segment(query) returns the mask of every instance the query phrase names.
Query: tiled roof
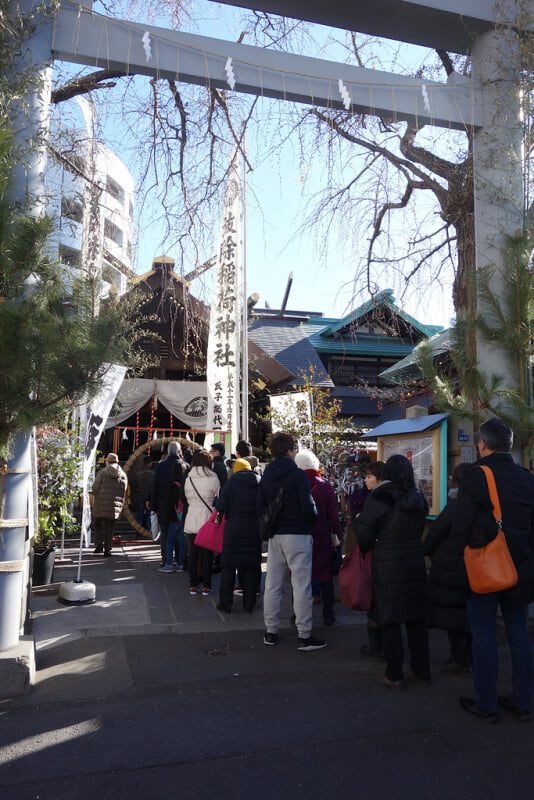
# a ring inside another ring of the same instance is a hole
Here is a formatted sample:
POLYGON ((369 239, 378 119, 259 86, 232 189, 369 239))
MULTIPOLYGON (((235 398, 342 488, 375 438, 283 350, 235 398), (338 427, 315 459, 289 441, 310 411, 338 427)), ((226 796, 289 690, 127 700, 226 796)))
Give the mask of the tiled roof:
POLYGON ((301 385, 306 381, 302 377, 302 372, 307 373, 313 367, 315 378, 314 383, 319 386, 328 387, 334 386, 309 338, 311 332, 324 328, 324 321, 316 325, 283 318, 267 318, 265 319, 252 319, 249 325, 249 338, 279 362, 295 376, 294 385, 301 385))
POLYGON ((323 336, 329 337, 350 325, 356 320, 364 316, 374 309, 381 305, 386 307, 427 338, 441 329, 434 326, 424 325, 395 305, 393 293, 392 289, 387 289, 376 295, 340 320, 336 320, 333 324, 323 331, 323 336))
POLYGON ((317 351, 337 355, 351 355, 382 356, 403 358, 413 351, 413 344, 397 339, 366 334, 356 337, 323 338, 320 334, 314 333, 309 337, 311 342, 317 351))
MULTIPOLYGON (((410 354, 394 365, 381 372, 380 376, 394 382, 401 382, 410 378, 421 379, 422 373, 418 363, 418 345, 410 354)), ((435 358, 448 352, 451 346, 451 340, 452 332, 450 328, 436 334, 428 340, 432 355, 435 358)))

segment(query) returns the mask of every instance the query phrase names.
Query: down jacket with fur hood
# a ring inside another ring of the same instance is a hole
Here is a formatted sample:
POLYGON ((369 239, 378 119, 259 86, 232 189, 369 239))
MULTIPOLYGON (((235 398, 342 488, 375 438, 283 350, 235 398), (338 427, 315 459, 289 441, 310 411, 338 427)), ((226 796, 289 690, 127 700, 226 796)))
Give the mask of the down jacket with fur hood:
POLYGON ((428 510, 428 505, 422 493, 415 489, 405 492, 393 482, 384 482, 375 489, 366 501, 359 517, 355 521, 355 533, 362 552, 372 550, 373 607, 378 622, 383 625, 423 620, 427 618, 427 579, 422 544, 422 535, 428 510))
POLYGON ((92 514, 93 518, 118 519, 122 510, 128 484, 127 476, 118 463, 112 463, 107 465, 98 472, 95 478, 92 489, 93 499, 92 514))

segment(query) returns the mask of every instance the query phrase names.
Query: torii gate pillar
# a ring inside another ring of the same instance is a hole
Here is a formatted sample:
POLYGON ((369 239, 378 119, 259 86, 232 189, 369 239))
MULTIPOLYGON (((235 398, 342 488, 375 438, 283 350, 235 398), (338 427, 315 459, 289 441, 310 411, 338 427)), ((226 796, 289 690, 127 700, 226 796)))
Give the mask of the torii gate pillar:
MULTIPOLYGON (((472 48, 472 79, 479 86, 484 108, 485 125, 474 134, 473 150, 475 238, 476 268, 490 267, 490 288, 496 298, 503 298, 506 279, 506 237, 523 230, 525 218, 525 202, 523 189, 522 134, 518 73, 519 43, 517 35, 510 28, 481 34, 475 41, 472 48)), ((518 388, 517 361, 508 359, 505 349, 493 347, 479 337, 477 343, 477 357, 481 369, 488 378, 493 374, 503 377, 503 387, 518 388)), ((480 305, 481 295, 479 287, 478 296, 480 305)))

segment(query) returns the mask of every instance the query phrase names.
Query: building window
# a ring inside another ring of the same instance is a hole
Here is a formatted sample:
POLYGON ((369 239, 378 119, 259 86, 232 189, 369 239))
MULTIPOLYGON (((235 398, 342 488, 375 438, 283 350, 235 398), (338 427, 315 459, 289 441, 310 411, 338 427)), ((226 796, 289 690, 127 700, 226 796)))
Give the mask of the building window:
POLYGON ((333 358, 330 363, 329 372, 333 380, 336 385, 354 386, 359 384, 380 385, 379 373, 390 364, 382 365, 380 359, 372 360, 359 360, 347 358, 339 359, 333 358))
POLYGON ((122 247, 123 241, 123 233, 121 229, 116 225, 107 217, 104 222, 104 233, 105 237, 112 240, 117 244, 122 247))
POLYGON ((129 215, 132 220, 134 216, 134 208, 132 200, 130 200, 129 203, 129 215))
POLYGON ((60 245, 59 250, 59 255, 61 263, 74 268, 79 268, 81 260, 81 255, 80 251, 70 247, 64 245, 60 245))
POLYGON ((352 385, 356 379, 356 364, 348 362, 338 363, 335 362, 332 370, 332 379, 336 385, 352 385))
POLYGON ((76 222, 81 223, 83 218, 83 208, 81 203, 73 198, 62 197, 61 202, 61 217, 67 218, 76 222))
POLYGON ((109 174, 106 178, 106 190, 108 193, 122 204, 124 204, 125 193, 123 189, 109 174))
POLYGON ((378 374, 380 370, 377 362, 361 362, 357 364, 357 376, 359 380, 371 385, 376 385, 379 383, 378 374))
POLYGON ((118 289, 116 290, 120 289, 121 277, 121 273, 108 263, 104 263, 102 270, 102 278, 105 282, 109 283, 118 289))

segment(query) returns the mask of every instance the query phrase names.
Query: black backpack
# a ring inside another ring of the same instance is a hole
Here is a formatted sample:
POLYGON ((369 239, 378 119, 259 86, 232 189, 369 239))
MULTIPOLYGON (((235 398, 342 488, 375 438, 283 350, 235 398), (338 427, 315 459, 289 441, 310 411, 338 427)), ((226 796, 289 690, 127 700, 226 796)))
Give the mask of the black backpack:
POLYGON ((265 507, 259 518, 259 527, 261 536, 263 540, 267 540, 274 535, 274 526, 283 506, 284 487, 280 487, 277 493, 274 497, 265 507))

